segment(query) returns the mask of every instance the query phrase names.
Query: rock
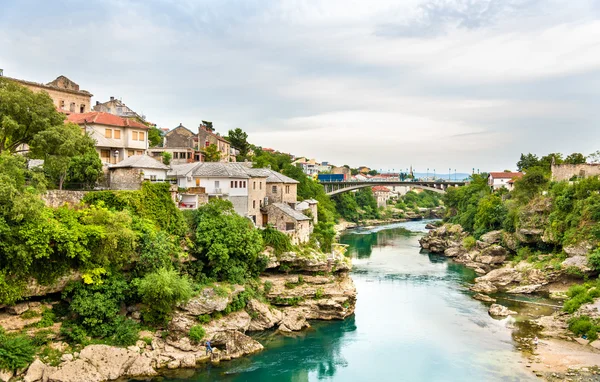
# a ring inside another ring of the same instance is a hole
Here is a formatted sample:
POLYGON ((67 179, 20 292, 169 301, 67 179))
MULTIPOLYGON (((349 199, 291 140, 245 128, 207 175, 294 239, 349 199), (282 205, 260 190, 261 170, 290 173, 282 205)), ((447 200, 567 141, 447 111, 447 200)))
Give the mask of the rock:
POLYGON ((25 290, 22 295, 22 297, 43 296, 48 294, 61 292, 66 286, 66 285, 72 281, 77 281, 81 279, 81 273, 78 271, 72 271, 65 275, 60 277, 49 285, 40 285, 36 279, 34 278, 29 279, 25 284, 26 286, 25 290))
POLYGON ((46 369, 46 365, 38 359, 35 359, 29 367, 23 380, 25 382, 34 382, 41 381, 43 377, 45 369, 46 369))
POLYGON ((542 242, 543 229, 535 228, 520 228, 517 233, 517 238, 522 242, 527 243, 531 243, 542 242))
POLYGON ((199 351, 201 346, 192 344, 189 338, 187 337, 181 337, 181 338, 175 341, 168 338, 166 342, 169 345, 180 350, 188 352, 192 352, 199 351))
POLYGON ((141 356, 136 357, 127 370, 125 375, 129 377, 152 377, 158 374, 156 370, 152 366, 152 359, 143 355, 139 355, 141 356))
POLYGON ((291 269, 296 271, 315 272, 347 272, 351 270, 352 266, 350 259, 345 256, 346 247, 341 245, 334 246, 333 247, 332 253, 326 254, 317 251, 311 250, 307 253, 286 252, 280 255, 278 260, 281 265, 285 265, 291 269))
POLYGON ((141 319, 141 312, 137 311, 135 311, 131 313, 131 315, 132 319, 137 320, 141 319))
POLYGON ((182 333, 186 333, 189 332, 190 328, 199 322, 194 318, 189 316, 182 312, 175 312, 171 320, 168 325, 169 330, 182 333))
POLYGON ((0 371, 0 382, 8 382, 14 375, 13 371, 1 370, 0 371))
POLYGON ((487 281, 496 285, 505 286, 511 283, 516 282, 520 282, 522 279, 522 274, 514 268, 510 267, 504 267, 492 270, 487 274, 483 276, 477 278, 474 280, 478 283, 483 281, 487 281))
POLYGON ((510 250, 510 251, 515 252, 517 251, 519 244, 518 240, 514 234, 507 232, 503 232, 502 238, 502 242, 504 246, 510 250))
POLYGON ((29 304, 27 303, 21 303, 13 306, 9 306, 6 310, 11 314, 16 315, 20 315, 28 310, 29 310, 29 304))
POLYGON ((511 288, 506 291, 507 293, 516 294, 530 294, 536 292, 541 288, 544 286, 540 284, 532 284, 530 285, 517 286, 512 288, 511 288))
POLYGON ((180 367, 181 365, 181 361, 176 359, 171 361, 167 364, 167 368, 170 369, 176 369, 180 367))
POLYGON ((80 360, 86 361, 93 365, 104 379, 111 380, 116 379, 123 375, 135 357, 140 355, 125 349, 103 345, 88 345, 80 353, 80 360))
POLYGON ((226 331, 239 331, 243 332, 247 331, 250 325, 251 319, 250 315, 244 310, 240 311, 234 312, 227 315, 217 320, 213 320, 209 323, 203 326, 208 337, 210 338, 214 333, 226 331))
POLYGON ((473 296, 474 299, 485 302, 496 302, 496 299, 480 293, 478 293, 473 296))
POLYGON ((503 263, 506 259, 508 252, 502 247, 498 245, 494 244, 482 250, 480 256, 478 256, 477 261, 487 265, 499 264, 503 263))
POLYGON ((262 345, 250 337, 237 331, 224 331, 216 334, 212 339, 212 343, 215 347, 224 348, 224 351, 228 359, 238 358, 244 355, 255 353, 263 349, 262 345))
POLYGON ((65 362, 70 361, 72 361, 74 357, 73 356, 72 354, 66 353, 61 356, 61 361, 65 362))
POLYGON ((278 329, 283 332, 299 331, 310 326, 306 320, 305 314, 300 309, 296 308, 289 308, 284 311, 284 316, 278 329))
POLYGON ((106 380, 105 376, 99 373, 97 369, 92 365, 84 360, 79 359, 70 362, 66 362, 62 364, 55 370, 49 373, 48 378, 48 382, 80 382, 84 381, 89 382, 101 382, 106 380))
POLYGON ((445 249, 444 254, 447 257, 456 257, 463 254, 464 253, 464 249, 461 248, 463 247, 452 247, 445 249))
POLYGON ((186 304, 179 307, 190 315, 197 316, 212 313, 216 311, 223 311, 236 295, 244 290, 244 287, 235 284, 234 290, 224 295, 218 295, 214 288, 210 287, 202 290, 199 295, 189 300, 186 304))
POLYGON ((503 231, 499 230, 495 230, 497 231, 491 231, 481 236, 480 240, 488 244, 498 244, 501 242, 503 235, 503 231))
POLYGON ((181 367, 184 368, 195 368, 196 366, 196 357, 193 355, 185 355, 181 360, 181 367))
POLYGON ((427 223, 425 227, 425 229, 432 230, 432 229, 436 229, 437 227, 437 226, 431 223, 427 223))
POLYGON ((126 348, 128 349, 126 350, 128 350, 135 353, 139 353, 141 351, 140 347, 136 346, 130 346, 126 348))
POLYGON ((592 271, 588 261, 587 256, 581 255, 574 255, 573 257, 569 257, 560 264, 563 269, 567 269, 573 267, 574 267, 585 273, 592 271))
POLYGON ((486 293, 484 294, 494 293, 498 291, 497 287, 494 286, 491 282, 487 281, 479 281, 468 289, 478 293, 486 293))
POLYGON ((563 251, 570 257, 579 256, 587 256, 587 254, 591 251, 593 247, 592 246, 589 242, 585 241, 576 244, 563 247, 563 251))
POLYGON ((489 309, 488 311, 490 315, 495 316, 507 316, 512 314, 516 314, 516 312, 510 310, 506 307, 498 304, 492 304, 489 309))
POLYGON ((283 313, 279 310, 271 307, 255 299, 249 301, 246 308, 249 312, 252 318, 248 330, 253 331, 263 330, 271 328, 278 324, 283 319, 283 313))

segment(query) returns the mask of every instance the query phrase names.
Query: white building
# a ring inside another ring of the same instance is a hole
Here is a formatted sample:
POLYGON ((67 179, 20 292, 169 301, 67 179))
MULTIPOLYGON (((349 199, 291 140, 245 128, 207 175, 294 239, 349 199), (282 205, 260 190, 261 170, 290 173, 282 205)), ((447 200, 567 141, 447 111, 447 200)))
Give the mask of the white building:
POLYGON ((490 172, 488 176, 488 185, 494 190, 496 190, 504 187, 510 191, 513 187, 514 180, 519 178, 523 176, 523 172, 490 172))
POLYGON ((317 164, 317 163, 314 159, 308 160, 305 158, 300 158, 291 163, 294 165, 301 168, 304 173, 309 176, 312 176, 319 173, 320 164, 317 164))

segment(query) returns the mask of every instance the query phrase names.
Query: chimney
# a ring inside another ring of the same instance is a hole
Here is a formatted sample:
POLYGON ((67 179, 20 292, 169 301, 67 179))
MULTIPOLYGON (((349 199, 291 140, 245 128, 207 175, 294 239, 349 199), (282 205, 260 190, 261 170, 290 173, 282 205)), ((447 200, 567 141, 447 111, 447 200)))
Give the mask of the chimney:
POLYGON ((98 101, 96 101, 96 105, 100 105, 100 102, 98 101))
POLYGON ((114 96, 110 96, 110 101, 114 101, 114 96))

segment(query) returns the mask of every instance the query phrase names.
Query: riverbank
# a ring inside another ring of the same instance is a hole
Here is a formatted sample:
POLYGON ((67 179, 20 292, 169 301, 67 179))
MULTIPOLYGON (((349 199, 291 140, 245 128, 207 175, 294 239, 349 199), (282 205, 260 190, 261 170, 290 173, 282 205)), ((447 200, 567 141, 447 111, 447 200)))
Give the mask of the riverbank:
MULTIPOLYGON (((522 321, 532 329, 522 338, 517 333, 517 339, 532 371, 548 380, 564 380, 560 378, 579 378, 574 380, 599 380, 595 366, 600 364, 600 353, 595 342, 591 343, 575 336, 568 329, 568 320, 581 314, 568 314, 557 308, 549 311, 527 312, 524 316, 516 304, 511 305, 509 296, 513 296, 517 299, 526 300, 536 296, 551 297, 556 307, 561 307, 567 289, 574 284, 581 283, 580 279, 575 276, 590 271, 586 263, 581 262, 581 255, 575 254, 557 263, 544 262, 543 256, 539 262, 513 260, 517 243, 517 238, 503 231, 493 231, 482 236, 480 240, 474 240, 458 225, 447 224, 432 230, 420 240, 421 247, 433 253, 439 253, 474 270, 479 276, 470 288, 475 298, 490 306, 490 316, 521 316, 522 321), (532 338, 535 334, 543 339, 537 348, 532 347, 532 338)), ((598 307, 591 304, 584 304, 580 309, 593 316, 598 316, 598 307)))

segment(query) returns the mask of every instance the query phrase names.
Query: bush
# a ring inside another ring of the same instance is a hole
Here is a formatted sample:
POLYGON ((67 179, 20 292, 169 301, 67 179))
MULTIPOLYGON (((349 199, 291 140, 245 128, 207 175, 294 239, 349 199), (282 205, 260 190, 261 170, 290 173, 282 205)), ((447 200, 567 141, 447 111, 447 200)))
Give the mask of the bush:
POLYGON ((175 270, 169 270, 163 268, 153 273, 149 273, 142 279, 137 282, 138 293, 141 297, 143 303, 147 305, 144 314, 144 320, 149 323, 158 324, 163 324, 167 322, 173 309, 176 304, 184 302, 191 298, 193 291, 191 284, 188 278, 180 276, 175 270))
POLYGON ((476 244, 476 239, 472 236, 468 236, 463 239, 462 244, 465 249, 470 250, 474 248, 476 244))
POLYGON ((43 308, 42 313, 42 318, 36 325, 37 328, 43 328, 51 326, 54 324, 56 318, 54 313, 52 309, 43 308))
POLYGON ((268 225, 265 229, 261 231, 263 241, 266 246, 271 246, 278 255, 291 250, 292 248, 290 237, 284 233, 277 230, 271 225, 268 225))
POLYGON ((133 346, 138 341, 139 337, 139 325, 134 321, 121 316, 115 323, 115 328, 114 333, 111 338, 109 342, 113 345, 120 346, 133 346))
POLYGON ((197 344, 200 343, 205 336, 205 331, 201 325, 196 325, 192 327, 191 328, 189 332, 189 337, 192 342, 197 344))
POLYGON ((597 290, 595 289, 588 291, 590 285, 586 284, 584 285, 575 285, 569 288, 567 292, 568 300, 566 300, 563 306, 563 310, 568 313, 573 313, 579 309, 582 305, 593 302, 594 297, 598 294, 597 290))
POLYGON ((594 270, 599 271, 600 271, 600 247, 593 252, 588 255, 588 261, 594 270))
POLYGON ((197 319, 201 324, 205 324, 210 322, 212 318, 211 317, 209 314, 204 314, 199 316, 198 315, 197 319))
POLYGON ((273 284, 271 281, 265 281, 263 286, 264 292, 264 294, 268 294, 272 290, 273 284))
POLYGON ((591 341, 598 339, 598 331, 600 331, 600 326, 595 322, 588 316, 581 316, 579 317, 575 317, 569 320, 569 330, 575 334, 579 336, 586 335, 588 340, 591 341))
POLYGON ((35 347, 29 338, 23 335, 6 335, 0 326, 0 370, 6 370, 13 371, 19 369, 23 369, 31 363, 35 354, 35 347))

